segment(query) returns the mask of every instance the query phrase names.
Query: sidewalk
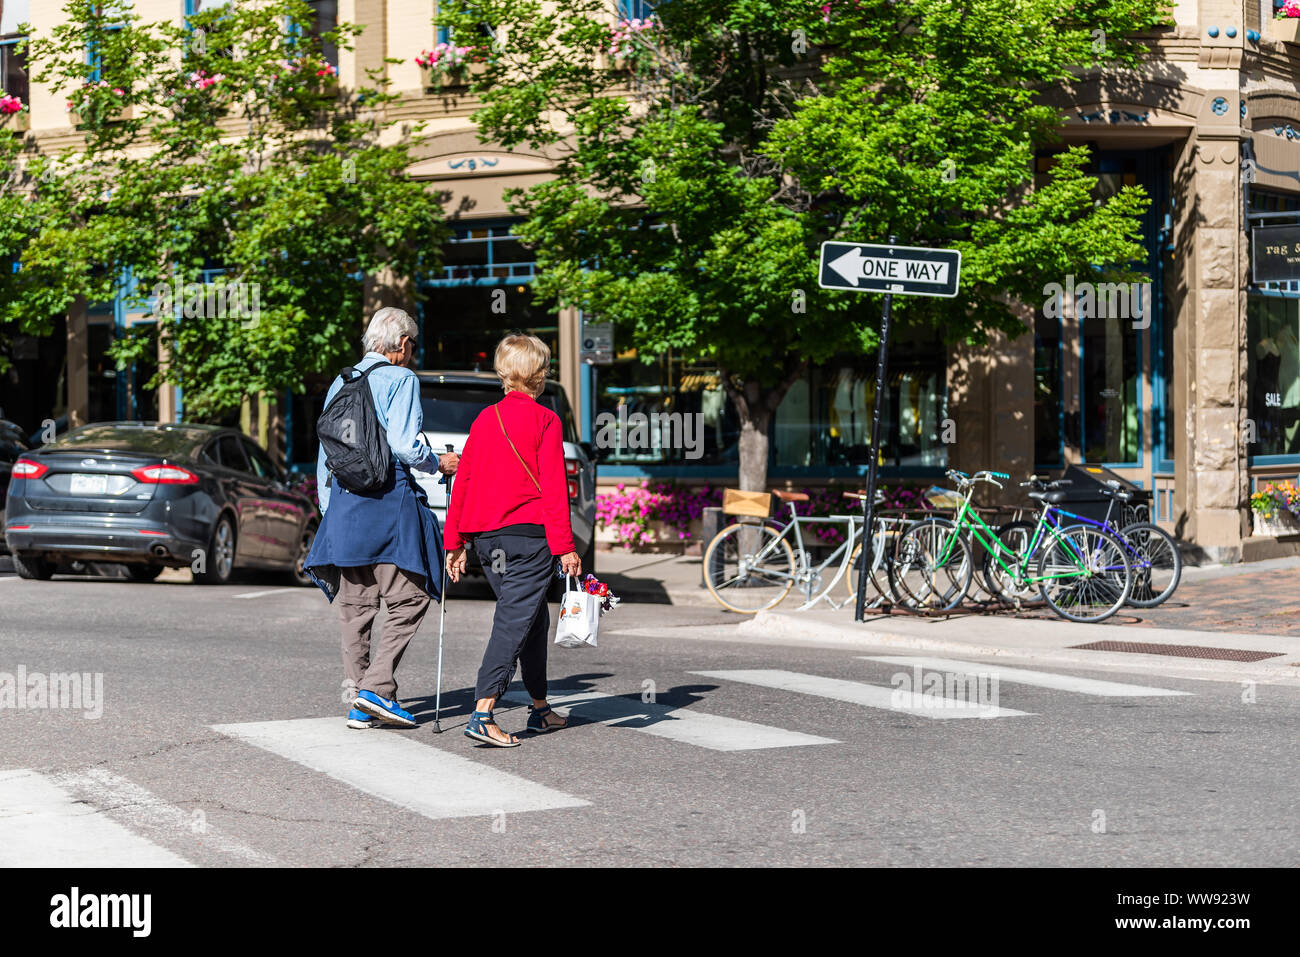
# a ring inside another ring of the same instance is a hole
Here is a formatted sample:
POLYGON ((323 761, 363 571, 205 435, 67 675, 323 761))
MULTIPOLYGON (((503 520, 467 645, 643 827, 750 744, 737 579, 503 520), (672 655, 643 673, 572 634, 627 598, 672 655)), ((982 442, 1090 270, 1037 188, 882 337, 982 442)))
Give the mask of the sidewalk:
MULTIPOLYGON (((1126 609, 1104 624, 1138 627, 1262 633, 1300 637, 1300 556, 1258 562, 1197 567, 1185 566, 1179 588, 1171 599, 1155 609, 1126 609)), ((597 575, 619 594, 643 602, 718 607, 707 590, 701 587, 701 557, 637 553, 617 550, 597 553, 597 575)), ((1056 620, 1050 610, 1030 610, 1021 615, 1056 620)), ((792 593, 780 609, 790 611, 797 603, 792 593)), ((1006 618, 1007 611, 995 617, 1006 618)))
POLYGON ((702 584, 702 559, 697 556, 650 554, 614 550, 598 552, 596 558, 596 576, 608 585, 618 597, 644 603, 681 605, 721 608, 702 584))
MULTIPOLYGON (((863 623, 854 622, 851 604, 834 610, 825 604, 800 613, 792 596, 776 609, 748 618, 729 615, 736 623, 693 627, 682 637, 719 638, 767 643, 800 643, 837 647, 885 648, 958 656, 987 656, 1102 669, 1148 670, 1191 677, 1300 682, 1300 557, 1248 564, 1186 568, 1178 590, 1170 601, 1155 609, 1125 609, 1102 624, 1082 624, 1059 619, 1048 610, 965 613, 944 618, 919 617, 899 610, 891 615, 870 612, 863 623), (1079 648, 1097 642, 1123 642, 1133 650, 1079 648), (1253 653, 1269 655, 1256 661, 1243 660, 1253 653)), ((620 595, 633 601, 718 608, 708 591, 700 587, 701 560, 697 557, 602 552, 597 573, 620 595)))

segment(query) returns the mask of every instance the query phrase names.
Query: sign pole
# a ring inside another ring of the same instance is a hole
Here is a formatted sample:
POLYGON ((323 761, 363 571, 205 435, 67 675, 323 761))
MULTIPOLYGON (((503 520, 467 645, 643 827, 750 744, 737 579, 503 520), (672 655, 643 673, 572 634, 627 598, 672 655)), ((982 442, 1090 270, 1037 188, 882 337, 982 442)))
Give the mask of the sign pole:
POLYGON ((864 621, 868 572, 873 562, 872 522, 874 517, 881 432, 881 416, 886 394, 892 296, 897 294, 956 298, 959 294, 961 250, 898 245, 896 236, 890 235, 888 245, 827 240, 820 245, 818 284, 823 289, 880 293, 884 296, 869 455, 867 485, 863 502, 863 539, 859 582, 856 590, 855 621, 864 621))
MULTIPOLYGON (((865 618, 865 610, 868 572, 873 562, 873 540, 872 527, 879 458, 881 415, 887 380, 888 345, 889 341, 892 299, 892 293, 886 292, 884 296, 872 421, 866 494, 862 504, 863 512, 863 541, 861 549, 862 564, 857 588, 854 620, 861 623, 865 618)), ((890 245, 896 244, 896 236, 889 236, 890 245)))

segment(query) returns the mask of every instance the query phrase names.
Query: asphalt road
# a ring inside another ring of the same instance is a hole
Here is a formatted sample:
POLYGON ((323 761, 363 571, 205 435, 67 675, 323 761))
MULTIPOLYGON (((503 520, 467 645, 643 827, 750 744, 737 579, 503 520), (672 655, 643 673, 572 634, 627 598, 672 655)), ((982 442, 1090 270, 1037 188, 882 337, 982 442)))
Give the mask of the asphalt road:
MULTIPOLYGON (((598 649, 551 649, 551 687, 577 693, 571 727, 507 751, 477 747, 462 733, 493 605, 460 589, 447 611, 443 735, 431 730, 438 621, 434 606, 399 670, 400 698, 423 722, 417 730, 345 730, 336 620, 319 591, 254 582, 222 587, 61 578, 43 584, 0 575, 0 706, 5 675, 78 672, 103 675, 102 717, 87 719, 82 708, 0 707, 0 833, 27 841, 0 840, 0 863, 258 865, 799 865, 1294 866, 1300 857, 1300 811, 1295 800, 1300 691, 1262 684, 1249 693, 1238 683, 1042 668, 1021 676, 1005 672, 979 703, 995 716, 953 720, 940 699, 888 698, 906 664, 865 659, 897 652, 687 638, 694 626, 735 620, 711 609, 626 603, 604 620, 598 649), (1127 688, 1063 682, 1060 675, 1105 680, 1127 688)), ((522 730, 526 709, 503 704, 497 714, 506 730, 522 730)))

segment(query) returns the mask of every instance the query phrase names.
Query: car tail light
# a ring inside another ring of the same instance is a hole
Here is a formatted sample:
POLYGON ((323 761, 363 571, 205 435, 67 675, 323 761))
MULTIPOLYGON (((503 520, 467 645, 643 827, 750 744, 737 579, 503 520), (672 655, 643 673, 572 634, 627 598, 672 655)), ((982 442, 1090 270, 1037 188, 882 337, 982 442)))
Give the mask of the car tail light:
POLYGON ((571 499, 577 499, 579 496, 579 482, 577 477, 580 472, 581 464, 579 460, 573 459, 565 459, 565 469, 567 478, 568 494, 571 499))
POLYGON ((49 471, 49 467, 42 463, 20 457, 12 466, 12 477, 23 479, 38 479, 49 471))
POLYGON ((174 465, 159 465, 135 468, 131 472, 132 476, 139 482, 150 484, 195 484, 199 481, 197 475, 187 469, 174 465))
POLYGON ((155 536, 163 536, 167 535, 167 532, 163 530, 159 530, 137 529, 139 534, 155 536))
POLYGON ((30 530, 31 526, 29 525, 11 525, 7 527, 7 531, 30 530))

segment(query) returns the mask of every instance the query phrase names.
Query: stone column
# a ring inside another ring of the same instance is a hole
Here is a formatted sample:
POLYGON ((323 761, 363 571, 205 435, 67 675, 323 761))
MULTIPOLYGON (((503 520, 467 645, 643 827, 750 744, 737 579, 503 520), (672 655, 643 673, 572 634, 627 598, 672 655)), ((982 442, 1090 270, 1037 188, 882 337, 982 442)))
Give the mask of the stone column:
MULTIPOLYGON (((176 398, 176 386, 170 382, 164 381, 159 384, 157 391, 158 403, 158 421, 162 423, 169 423, 177 421, 176 398)), ((165 371, 170 363, 171 357, 171 351, 162 334, 162 322, 167 320, 160 320, 157 350, 157 361, 160 372, 165 371)))
POLYGON ((559 368, 561 384, 566 392, 577 423, 584 421, 585 410, 581 409, 581 369, 579 361, 581 330, 581 312, 574 308, 562 308, 558 315, 558 337, 560 345, 559 368))
POLYGON ((85 297, 77 297, 68 309, 66 343, 66 379, 68 428, 75 428, 89 422, 88 325, 87 317, 88 307, 85 297))
MULTIPOLYGON (((1186 482, 1188 515, 1193 539, 1212 559, 1239 560, 1245 520, 1244 504, 1247 498, 1246 448, 1240 441, 1245 411, 1241 399, 1244 394, 1247 255, 1240 190, 1240 151, 1238 135, 1223 136, 1203 126, 1198 132, 1195 148, 1194 196, 1188 199, 1198 212, 1194 233, 1195 262, 1184 265, 1189 291, 1184 317, 1192 318, 1179 371, 1186 373, 1187 451, 1178 464, 1179 478, 1186 482)), ((1239 116, 1238 99, 1231 91, 1210 92, 1207 103, 1222 95, 1228 102, 1228 114, 1239 116)))

